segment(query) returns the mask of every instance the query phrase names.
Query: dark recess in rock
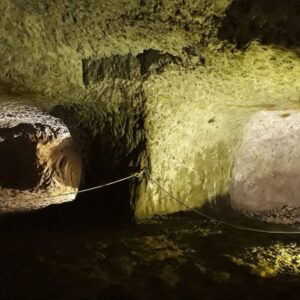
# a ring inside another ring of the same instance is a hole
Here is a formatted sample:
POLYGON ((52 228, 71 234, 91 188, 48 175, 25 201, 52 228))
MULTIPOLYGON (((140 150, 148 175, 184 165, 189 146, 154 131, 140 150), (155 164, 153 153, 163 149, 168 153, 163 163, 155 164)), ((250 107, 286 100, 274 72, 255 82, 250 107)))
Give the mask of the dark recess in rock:
POLYGON ((32 125, 20 124, 14 128, 4 129, 0 128, 0 136, 5 137, 4 141, 0 142, 0 184, 1 188, 6 188, 23 190, 35 188, 41 180, 42 174, 42 168, 37 166, 36 147, 36 142, 29 139, 21 132, 32 125), (13 137, 19 133, 19 137, 15 137, 13 137))
POLYGON ((164 53, 164 52, 153 49, 147 49, 142 53, 137 56, 138 60, 140 61, 141 67, 141 74, 142 76, 146 75, 146 77, 152 73, 152 72, 156 72, 158 74, 162 73, 164 71, 164 67, 169 64, 172 63, 177 63, 177 64, 181 62, 181 58, 175 56, 168 53, 164 53))
POLYGON ((237 43, 238 47, 243 47, 253 40, 259 40, 264 44, 274 44, 289 47, 300 44, 300 24, 299 20, 300 16, 300 2, 297 0, 287 0, 283 1, 279 0, 234 0, 228 9, 219 31, 219 37, 224 40, 228 40, 231 42, 237 43))
MULTIPOLYGON (((22 123, 16 126, 8 128, 0 128, 0 136, 3 140, 0 144, 0 184, 2 188, 8 188, 24 190, 34 188, 41 181, 42 175, 42 167, 37 164, 36 148, 38 143, 45 143, 55 139, 59 132, 56 133, 54 129, 44 124, 35 123, 34 125, 30 124, 22 123), (39 132, 39 137, 37 140, 37 132, 39 132)), ((7 114, 8 117, 13 115, 7 114)))
POLYGON ((140 0, 140 6, 145 6, 146 2, 146 0, 140 0))
POLYGON ((184 47, 183 50, 188 56, 198 56, 198 55, 195 50, 194 48, 187 46, 188 47, 184 47))
POLYGON ((81 161, 69 132, 65 125, 58 119, 52 117, 45 111, 32 106, 13 103, 11 104, 0 104, 0 214, 34 211, 50 205, 73 200, 76 195, 80 180, 81 174, 81 161), (50 196, 56 195, 58 197, 48 197, 50 196), (67 195, 61 194, 71 193, 67 195))
MULTIPOLYGON (((119 113, 112 113, 104 112, 102 116, 93 105, 91 106, 78 104, 74 104, 68 107, 59 105, 52 110, 52 115, 62 118, 64 122, 68 127, 81 153, 83 160, 83 172, 82 176, 81 189, 87 188, 113 181, 120 178, 130 175, 140 170, 143 156, 146 151, 146 145, 143 114, 138 114, 134 115, 131 111, 131 118, 136 121, 131 124, 126 107, 120 108, 119 113), (89 114, 91 120, 98 119, 100 126, 98 127, 99 131, 96 135, 93 134, 92 128, 78 120, 81 111, 85 114, 89 114)), ((90 214, 96 213, 98 219, 99 211, 105 212, 105 216, 120 219, 132 220, 137 180, 133 179, 103 189, 92 191, 87 194, 80 194, 77 198, 75 205, 79 210, 87 210, 90 214)))
MULTIPOLYGON (((91 91, 95 90, 97 95, 94 102, 63 104, 53 108, 51 114, 63 120, 68 127, 81 153, 84 164, 81 188, 87 188, 106 183, 132 174, 140 170, 146 156, 146 138, 144 126, 145 108, 145 95, 143 89, 143 83, 141 75, 141 65, 140 56, 129 55, 114 55, 97 59, 82 59, 82 73, 83 81, 87 89, 91 91)), ((133 215, 134 201, 136 197, 137 180, 133 179, 101 190, 92 191, 88 195, 82 194, 75 203, 82 209, 86 209, 90 211, 106 211, 107 216, 132 219, 133 215)), ((147 71, 151 65, 162 59, 170 61, 176 59, 154 50, 154 59, 147 59, 147 71)))

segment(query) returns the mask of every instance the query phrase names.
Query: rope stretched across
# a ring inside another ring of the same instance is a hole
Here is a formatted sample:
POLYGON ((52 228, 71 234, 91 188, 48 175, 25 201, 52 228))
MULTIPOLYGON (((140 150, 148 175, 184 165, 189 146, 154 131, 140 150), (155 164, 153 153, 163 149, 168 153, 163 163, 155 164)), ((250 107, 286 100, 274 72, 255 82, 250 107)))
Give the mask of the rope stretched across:
POLYGON ((145 172, 145 170, 140 171, 142 172, 135 173, 126 177, 121 178, 114 181, 82 190, 71 192, 55 195, 50 195, 46 197, 37 197, 32 199, 47 198, 52 198, 66 196, 74 194, 78 194, 100 189, 109 186, 123 182, 133 178, 143 178, 144 175, 147 174, 148 178, 171 198, 180 204, 184 207, 192 211, 206 219, 210 220, 229 227, 240 230, 254 232, 272 234, 292 234, 296 235, 300 234, 300 231, 276 231, 260 229, 255 228, 236 225, 215 218, 207 215, 196 209, 191 207, 173 195, 166 189, 155 179, 152 176, 149 172, 145 172))
POLYGON ((287 234, 296 235, 300 234, 300 231, 276 231, 260 229, 255 228, 236 225, 227 222, 222 220, 217 219, 213 217, 207 215, 198 210, 193 208, 186 204, 184 202, 173 195, 166 189, 160 185, 160 183, 152 177, 152 176, 148 171, 147 174, 150 180, 163 191, 171 198, 180 204, 184 207, 192 211, 206 219, 213 221, 218 223, 238 230, 254 232, 272 234, 287 234))
POLYGON ((70 195, 77 194, 85 193, 91 191, 96 190, 109 186, 126 181, 133 178, 141 178, 143 175, 144 171, 137 173, 135 173, 126 177, 121 178, 111 182, 96 186, 89 188, 84 189, 72 192, 69 192, 55 195, 51 195, 44 197, 35 197, 31 199, 49 198, 53 198, 66 196, 70 195))

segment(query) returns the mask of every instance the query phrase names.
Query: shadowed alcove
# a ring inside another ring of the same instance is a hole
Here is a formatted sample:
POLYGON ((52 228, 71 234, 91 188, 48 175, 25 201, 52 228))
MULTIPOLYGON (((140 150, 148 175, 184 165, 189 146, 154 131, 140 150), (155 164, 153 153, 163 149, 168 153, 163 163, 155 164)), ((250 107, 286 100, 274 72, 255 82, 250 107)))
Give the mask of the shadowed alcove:
POLYGON ((271 44, 286 47, 300 46, 300 26, 299 22, 300 12, 300 4, 298 0, 288 0, 284 1, 276 0, 236 0, 231 3, 227 9, 225 18, 222 20, 219 32, 219 38, 228 40, 236 44, 240 48, 247 46, 252 40, 258 40, 263 44, 271 44))

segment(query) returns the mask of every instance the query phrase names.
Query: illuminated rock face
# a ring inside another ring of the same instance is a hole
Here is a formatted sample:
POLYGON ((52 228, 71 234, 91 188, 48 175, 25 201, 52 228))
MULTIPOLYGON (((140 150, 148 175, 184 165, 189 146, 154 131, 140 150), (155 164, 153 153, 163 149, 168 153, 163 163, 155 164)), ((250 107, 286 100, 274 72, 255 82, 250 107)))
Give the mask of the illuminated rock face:
MULTIPOLYGON (((156 214, 163 214, 183 210, 189 207, 201 207, 217 198, 228 195, 232 179, 232 170, 236 157, 236 152, 243 137, 244 128, 254 114, 263 110, 279 110, 298 109, 298 103, 300 87, 300 81, 296 79, 300 70, 300 62, 299 57, 291 52, 271 47, 266 47, 253 43, 244 53, 224 55, 216 52, 206 53, 207 62, 211 58, 209 67, 199 66, 193 70, 188 70, 175 66, 168 67, 162 75, 150 77, 145 85, 146 102, 147 112, 146 123, 149 156, 151 160, 151 171, 153 175, 162 185, 166 189, 188 206, 183 205, 171 198, 157 186, 150 181, 136 205, 137 216, 146 217, 156 214)), ((282 121, 290 119, 278 117, 282 121)))
MULTIPOLYGON (((56 1, 2 0, 0 6, 0 94, 28 96, 38 106, 46 107, 67 125, 80 148, 83 164, 84 186, 89 187, 129 175, 146 167, 163 186, 190 207, 200 207, 217 197, 228 195, 236 150, 243 135, 243 129, 252 115, 263 109, 285 110, 290 109, 299 109, 300 87, 299 30, 299 0, 220 0, 216 1, 200 0, 151 0, 147 1, 117 0, 56 1)), ((122 186, 112 187, 113 193, 108 192, 99 197, 85 196, 96 199, 102 198, 113 204, 113 210, 123 210, 121 203, 127 203, 137 219, 180 211, 187 208, 169 197, 157 186, 145 179, 140 187, 134 180, 122 186)), ((16 190, 28 190, 43 179, 42 169, 37 173, 29 162, 39 153, 42 157, 49 157, 48 146, 34 152, 40 143, 33 144, 24 139, 15 141, 28 150, 28 158, 22 166, 32 174, 30 183, 20 176, 16 190)), ((9 187, 16 183, 11 175, 2 180, 9 187)))
POLYGON ((300 111, 265 111, 254 114, 246 126, 241 144, 236 156, 231 189, 231 201, 232 205, 235 209, 254 214, 272 211, 277 213, 277 219, 283 218, 286 213, 300 207, 300 153, 299 149, 300 145, 300 111))
POLYGON ((23 211, 41 208, 51 204, 74 200, 79 185, 81 170, 81 163, 68 129, 60 120, 49 115, 42 111, 32 107, 13 104, 0 105, 0 212, 12 212, 23 211), (52 197, 52 196, 69 192, 76 192, 68 196, 52 197))

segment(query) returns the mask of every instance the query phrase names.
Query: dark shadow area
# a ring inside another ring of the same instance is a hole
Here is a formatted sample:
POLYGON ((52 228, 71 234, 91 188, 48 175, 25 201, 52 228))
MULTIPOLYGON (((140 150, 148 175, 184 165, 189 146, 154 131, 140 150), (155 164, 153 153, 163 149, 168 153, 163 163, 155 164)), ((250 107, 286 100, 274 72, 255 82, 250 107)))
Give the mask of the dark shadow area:
POLYGON ((279 0, 234 0, 226 12, 226 16, 223 20, 219 32, 219 38, 223 40, 227 40, 231 42, 236 43, 239 48, 243 47, 253 40, 260 40, 264 44, 273 44, 288 47, 299 46, 300 42, 300 24, 299 20, 300 16, 300 2, 297 0, 287 0, 283 1, 279 0))
MULTIPOLYGON (((94 137, 86 149, 84 168, 84 175, 80 189, 85 189, 112 182, 131 175, 139 171, 139 155, 143 149, 138 147, 129 153, 125 153, 121 146, 122 140, 115 142, 114 137, 109 134, 110 130, 104 130, 103 134, 94 137), (130 166, 130 162, 136 163, 130 166)), ((133 204, 136 186, 138 185, 138 180, 134 178, 126 181, 122 182, 86 193, 79 194, 73 204, 74 210, 78 210, 80 213, 84 211, 90 221, 93 220, 97 223, 108 223, 116 224, 132 222, 134 217, 133 204)))
POLYGON ((3 188, 24 190, 36 187, 41 178, 41 169, 37 165, 36 146, 36 142, 30 140, 30 138, 26 136, 26 130, 32 129, 31 125, 22 124, 16 127, 5 129, 0 129, 0 136, 4 137, 4 141, 0 142, 0 186, 3 188))
MULTIPOLYGON (((120 224, 114 227, 88 228, 55 228, 60 211, 50 208, 39 215, 40 219, 47 217, 44 221, 44 228, 38 223, 32 223, 32 228, 23 227, 24 223, 18 221, 19 228, 0 229, 1 254, 0 269, 0 299, 7 299, 87 299, 165 299, 169 297, 173 299, 199 299, 199 295, 204 299, 281 299, 285 298, 298 299, 299 280, 288 275, 283 275, 265 278, 251 272, 248 267, 234 264, 227 256, 237 256, 250 247, 268 247, 276 243, 300 245, 299 236, 270 235, 234 230, 208 222, 192 212, 175 214, 156 218, 147 224, 133 225, 120 224)), ((78 219, 79 223, 88 219, 78 219)), ((70 209, 69 205, 64 209, 70 209)))
MULTIPOLYGON (((141 155, 145 149, 145 142, 143 138, 135 145, 129 143, 126 135, 119 133, 115 123, 116 116, 96 111, 88 105, 83 106, 78 104, 67 106, 56 106, 51 112, 52 115, 61 119, 68 126, 77 149, 82 159, 82 172, 80 190, 94 187, 112 182, 139 172, 141 155), (89 120, 85 123, 78 119, 81 113, 86 113, 91 114, 91 119, 95 120, 92 124, 93 128, 89 127, 89 120), (99 128, 99 133, 96 135, 90 131, 94 128, 99 128)), ((80 193, 73 202, 55 205, 34 213, 6 218, 11 227, 17 226, 20 222, 29 227, 41 226, 47 228, 50 223, 55 228, 84 228, 117 227, 121 224, 129 224, 133 223, 134 213, 133 208, 136 188, 140 182, 136 177, 132 179, 99 189, 93 190, 86 193, 80 193)), ((129 121, 124 113, 117 118, 123 118, 121 121, 127 128, 129 121)), ((139 128, 143 128, 143 121, 140 120, 139 128)))
POLYGON ((85 195, 80 195, 72 202, 52 205, 40 210, 32 212, 16 214, 7 214, 0 216, 0 231, 22 231, 27 232, 39 230, 45 233, 55 231, 65 230, 69 231, 76 230, 93 230, 109 228, 120 228, 125 225, 134 224, 132 215, 129 211, 128 203, 119 201, 118 203, 113 197, 122 194, 122 200, 126 200, 128 185, 120 183, 117 187, 108 187, 101 191, 92 191, 85 195))
POLYGON ((147 77, 154 73, 159 74, 163 73, 165 67, 170 64, 172 63, 179 64, 182 62, 181 58, 170 54, 171 53, 165 53, 161 51, 153 49, 148 49, 143 51, 143 53, 138 54, 137 57, 140 63, 141 75, 147 77))
MULTIPOLYGON (((114 141, 109 129, 109 128, 103 130, 103 134, 95 136, 90 143, 86 157, 85 172, 82 188, 86 188, 93 187, 98 185, 105 184, 130 175, 136 171, 136 170, 130 168, 129 165, 130 158, 128 156, 122 157, 123 152, 118 146, 118 142, 114 141)), ((79 194, 76 200, 77 204, 82 206, 89 205, 92 211, 96 210, 99 214, 100 211, 105 213, 116 221, 116 219, 127 219, 129 222, 133 217, 133 211, 131 205, 131 190, 133 181, 131 179, 131 183, 128 181, 123 182, 84 194, 79 194)))

